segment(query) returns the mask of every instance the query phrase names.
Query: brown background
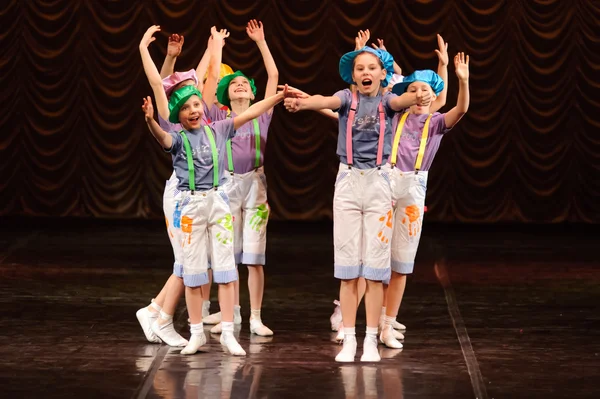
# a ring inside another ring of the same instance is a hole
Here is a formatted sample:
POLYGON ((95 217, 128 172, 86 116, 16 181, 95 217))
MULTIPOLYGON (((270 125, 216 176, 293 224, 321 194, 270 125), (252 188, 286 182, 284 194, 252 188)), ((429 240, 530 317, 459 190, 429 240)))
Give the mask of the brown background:
MULTIPOLYGON (((261 98, 267 79, 258 49, 245 33, 245 24, 251 17, 264 21, 268 43, 280 71, 280 80, 312 93, 331 94, 345 86, 336 72, 340 55, 352 49, 356 30, 370 28, 374 38, 382 37, 406 75, 416 69, 437 68, 435 33, 440 32, 449 43, 450 56, 461 50, 471 55, 471 106, 468 114, 443 141, 430 174, 428 196, 429 220, 447 222, 600 222, 600 24, 600 2, 591 0, 551 1, 276 1, 143 1, 59 0, 47 1, 11 0, 0 4, 0 97, 3 111, 0 117, 0 215, 161 218, 164 181, 171 174, 170 157, 162 151, 147 131, 140 108, 142 97, 151 93, 141 66, 138 44, 148 25, 159 24, 163 29, 150 50, 158 66, 162 65, 169 32, 186 35, 183 53, 176 65, 177 71, 194 68, 204 51, 212 24, 232 31, 224 51, 224 62, 256 78, 261 98)), ((336 124, 314 113, 287 114, 279 105, 273 118, 266 158, 270 200, 275 220, 310 220, 330 218, 336 165, 336 124)), ((447 110, 456 103, 456 78, 451 67, 447 110)))

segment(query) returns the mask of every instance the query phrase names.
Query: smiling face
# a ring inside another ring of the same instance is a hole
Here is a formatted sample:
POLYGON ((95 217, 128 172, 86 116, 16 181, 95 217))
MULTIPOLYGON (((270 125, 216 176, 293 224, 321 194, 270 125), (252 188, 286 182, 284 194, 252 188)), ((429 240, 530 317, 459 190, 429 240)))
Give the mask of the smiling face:
POLYGON ((414 114, 429 114, 431 104, 437 97, 434 92, 430 85, 424 82, 417 81, 410 84, 407 89, 407 92, 411 93, 415 93, 419 96, 424 92, 428 91, 431 95, 430 102, 426 104, 418 103, 410 107, 410 112, 414 114))
POLYGON ((230 101, 233 101, 242 99, 246 99, 251 102, 255 98, 250 84, 247 78, 241 76, 237 76, 229 82, 228 93, 230 101))
POLYGON ((197 95, 192 95, 184 104, 180 109, 178 116, 181 124, 187 131, 200 128, 203 114, 204 110, 201 100, 197 95))
POLYGON ((381 60, 374 54, 368 52, 364 52, 355 57, 352 77, 362 95, 375 96, 379 91, 381 85, 381 81, 385 79, 386 75, 386 71, 383 67, 381 60))

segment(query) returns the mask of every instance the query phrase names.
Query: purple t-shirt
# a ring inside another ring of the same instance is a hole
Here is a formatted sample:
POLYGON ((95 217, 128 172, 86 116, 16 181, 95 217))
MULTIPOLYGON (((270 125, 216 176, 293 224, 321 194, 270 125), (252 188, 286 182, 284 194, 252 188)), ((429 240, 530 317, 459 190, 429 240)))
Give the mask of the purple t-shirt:
MULTIPOLYGON (((205 131, 204 124, 200 128, 189 131, 185 131, 189 141, 192 153, 194 165, 196 190, 201 191, 210 190, 213 186, 213 163, 212 152, 209 139, 205 131)), ((173 142, 171 148, 165 150, 173 154, 173 166, 177 177, 179 181, 178 190, 190 190, 189 181, 189 173, 185 148, 183 144, 183 140, 179 129, 168 133, 172 136, 173 142)), ((211 128, 214 137, 219 159, 219 165, 222 165, 222 158, 226 156, 226 141, 233 137, 235 133, 232 119, 227 120, 214 122, 207 125, 211 128)), ((219 185, 223 185, 227 179, 227 175, 226 171, 223 167, 219 166, 219 185)))
MULTIPOLYGON (((255 169, 256 151, 256 141, 253 121, 249 121, 236 130, 235 135, 231 141, 234 173, 241 174, 249 172, 255 169)), ((260 131, 260 161, 259 165, 262 166, 264 162, 264 154, 266 146, 268 131, 272 118, 272 112, 265 112, 257 118, 260 131)), ((229 111, 221 109, 214 104, 209 111, 209 118, 213 121, 217 121, 235 117, 236 115, 232 110, 228 116, 229 111)), ((225 165, 229 164, 225 158, 225 165)))
MULTIPOLYGON (((382 160, 383 164, 388 159, 391 152, 392 123, 395 113, 388 104, 397 95, 390 93, 373 97, 364 96, 358 93, 358 108, 356 112, 352 128, 353 166, 359 169, 369 169, 377 166, 377 157, 380 120, 378 110, 379 103, 383 102, 385 120, 384 146, 382 160)), ((338 110, 339 128, 337 152, 341 162, 347 164, 346 139, 346 128, 353 95, 349 89, 344 89, 333 94, 341 99, 341 105, 338 110)))
MULTIPOLYGON (((423 130, 428 114, 409 114, 405 122, 399 145, 396 166, 402 171, 407 172, 414 171, 423 130)), ((428 137, 420 171, 428 171, 438 150, 444 134, 452 129, 446 128, 444 114, 435 112, 430 120, 428 137)), ((393 137, 395 138, 397 127, 402 114, 398 113, 394 119, 393 128, 393 137)))

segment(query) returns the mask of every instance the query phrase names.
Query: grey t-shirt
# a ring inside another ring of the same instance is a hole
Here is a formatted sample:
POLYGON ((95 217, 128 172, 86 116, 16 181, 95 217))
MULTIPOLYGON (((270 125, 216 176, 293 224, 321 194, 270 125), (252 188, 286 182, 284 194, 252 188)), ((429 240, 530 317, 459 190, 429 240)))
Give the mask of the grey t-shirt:
MULTIPOLYGON (((388 92, 384 96, 368 97, 358 93, 358 104, 352 128, 353 152, 353 166, 359 169, 367 169, 376 167, 380 121, 378 107, 381 100, 383 104, 386 128, 385 129, 382 163, 387 161, 391 152, 392 122, 395 112, 390 107, 388 102, 397 95, 388 92)), ((346 140, 346 128, 353 95, 349 89, 344 89, 333 94, 341 99, 341 105, 338 110, 339 126, 337 153, 342 163, 347 163, 346 140)))
MULTIPOLYGON (((209 139, 203 125, 199 129, 195 129, 191 131, 185 131, 189 141, 193 156, 195 175, 195 185, 197 191, 210 190, 213 186, 213 164, 212 153, 209 139)), ((227 179, 226 169, 222 167, 223 163, 222 159, 226 156, 226 141, 232 138, 235 133, 233 119, 227 119, 208 124, 213 133, 219 158, 219 185, 223 185, 227 179)), ((165 149, 173 155, 173 165, 179 182, 178 189, 184 191, 190 190, 187 159, 182 137, 178 130, 168 133, 172 136, 173 142, 171 148, 165 149)))

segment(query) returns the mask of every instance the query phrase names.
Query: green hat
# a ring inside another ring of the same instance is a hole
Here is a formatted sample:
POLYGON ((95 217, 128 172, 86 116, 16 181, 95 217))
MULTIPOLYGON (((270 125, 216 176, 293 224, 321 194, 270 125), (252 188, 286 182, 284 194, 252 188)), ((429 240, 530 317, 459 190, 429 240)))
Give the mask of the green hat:
POLYGON ((169 122, 174 123, 179 123, 179 112, 184 103, 193 95, 196 95, 202 99, 202 95, 195 86, 191 85, 187 85, 173 92, 169 100, 169 122))
POLYGON ((234 73, 226 76, 221 79, 218 85, 217 90, 217 98, 218 102, 229 107, 230 107, 230 101, 228 91, 229 86, 232 80, 237 77, 241 76, 247 79, 250 85, 253 95, 256 95, 256 87, 253 79, 247 77, 239 70, 234 73))

